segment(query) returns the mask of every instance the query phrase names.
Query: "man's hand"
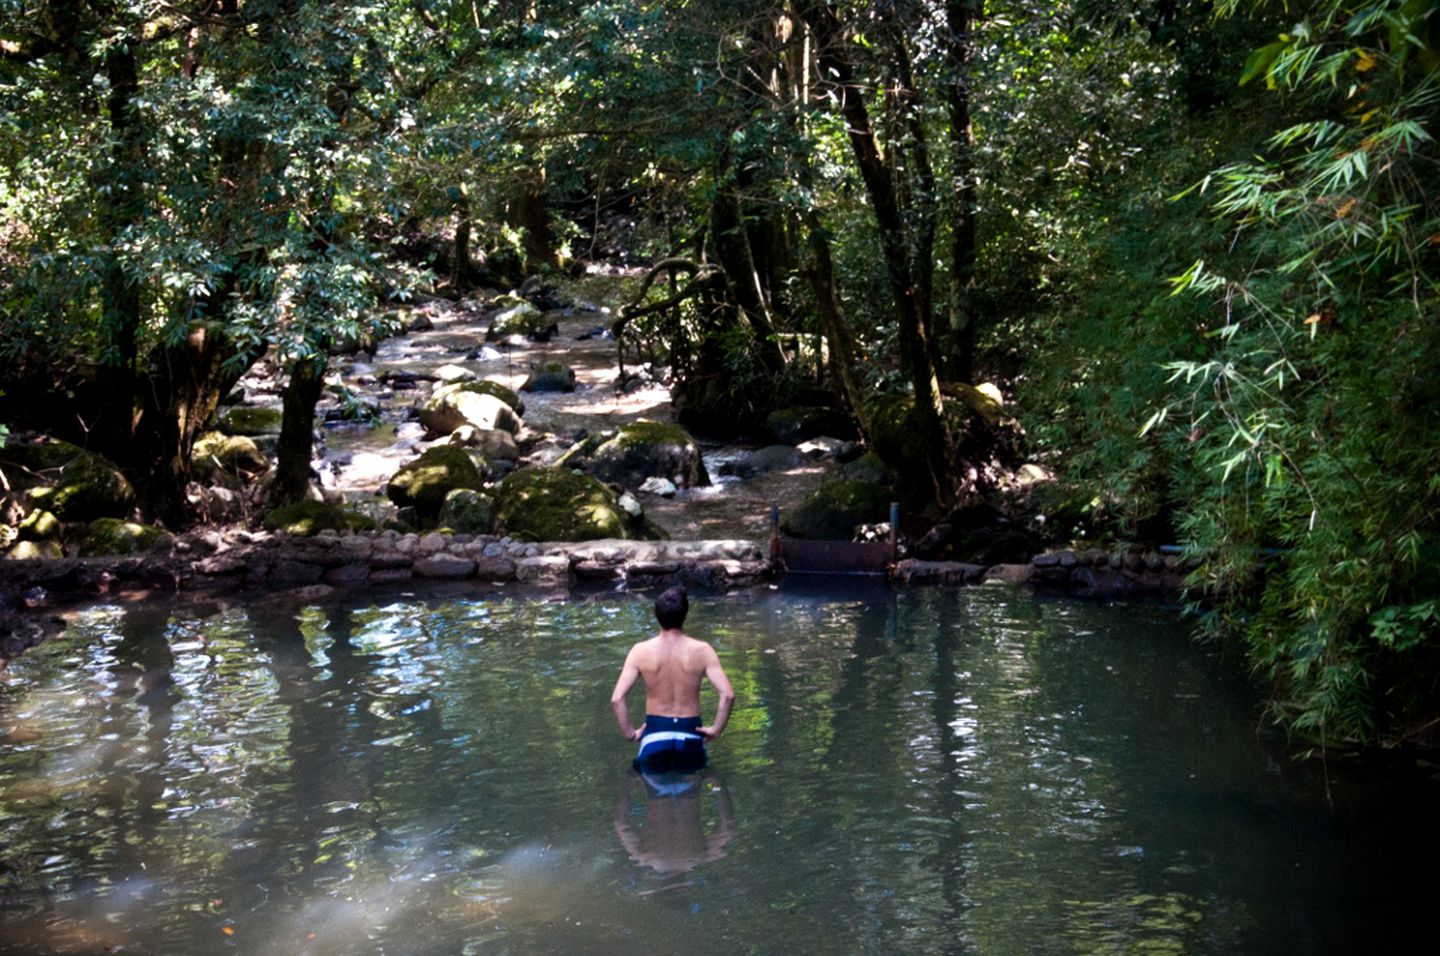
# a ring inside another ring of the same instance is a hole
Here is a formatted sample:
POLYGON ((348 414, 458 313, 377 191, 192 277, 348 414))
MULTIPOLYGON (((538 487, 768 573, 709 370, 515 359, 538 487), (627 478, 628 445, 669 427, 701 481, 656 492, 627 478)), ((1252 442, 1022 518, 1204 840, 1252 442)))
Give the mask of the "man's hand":
POLYGON ((643 737, 646 725, 642 724, 638 729, 627 735, 627 739, 634 742, 640 741, 643 737))
POLYGON ((712 726, 701 726, 696 729, 696 732, 708 741, 712 741, 718 738, 721 732, 712 726))

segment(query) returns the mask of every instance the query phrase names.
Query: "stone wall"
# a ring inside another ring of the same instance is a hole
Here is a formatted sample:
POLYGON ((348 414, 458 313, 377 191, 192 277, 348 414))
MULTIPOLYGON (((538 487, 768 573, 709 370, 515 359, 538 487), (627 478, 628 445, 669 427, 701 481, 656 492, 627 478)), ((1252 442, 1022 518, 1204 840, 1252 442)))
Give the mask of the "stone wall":
MULTIPOLYGON (((771 579, 775 571, 764 548, 749 541, 638 541, 608 540, 574 543, 527 543, 486 535, 322 532, 312 537, 235 530, 193 533, 164 541, 154 552, 138 556, 0 561, 0 664, 59 629, 63 624, 43 610, 50 601, 98 596, 113 591, 258 590, 316 599, 337 590, 432 581, 507 583, 554 589, 576 586, 643 588, 676 584, 713 591, 747 587, 771 579)), ((1186 568, 1178 558, 1157 553, 1090 550, 1040 554, 1025 564, 980 565, 907 559, 894 566, 891 580, 900 585, 960 586, 995 581, 1055 588, 1090 597, 1179 592, 1186 568)))

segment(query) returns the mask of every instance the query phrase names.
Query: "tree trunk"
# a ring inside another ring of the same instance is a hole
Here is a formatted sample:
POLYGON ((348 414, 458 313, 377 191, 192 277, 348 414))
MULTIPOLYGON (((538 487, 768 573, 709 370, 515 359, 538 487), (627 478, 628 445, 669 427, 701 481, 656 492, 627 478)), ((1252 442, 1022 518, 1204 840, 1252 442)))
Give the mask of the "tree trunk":
POLYGON ((931 364, 938 368, 940 359, 939 344, 933 326, 934 304, 934 248, 938 216, 936 179, 931 162, 919 93, 904 36, 897 30, 891 30, 892 38, 891 46, 898 79, 895 99, 904 133, 891 147, 892 164, 904 174, 913 227, 909 232, 907 246, 910 280, 914 284, 918 315, 931 358, 931 364), (896 158, 903 152, 909 158, 908 164, 901 164, 896 158), (909 147, 902 151, 898 145, 902 141, 909 147))
POLYGON ((196 324, 183 344, 159 350, 147 366, 156 370, 145 390, 134 441, 145 511, 172 527, 182 527, 187 521, 183 494, 190 479, 190 459, 194 441, 214 416, 220 402, 249 367, 264 353, 263 344, 234 362, 235 343, 220 331, 196 324))
POLYGON ((880 235, 887 274, 896 306, 904 362, 912 383, 921 434, 915 437, 924 445, 929 459, 929 479, 937 501, 949 502, 956 465, 955 447, 944 420, 938 380, 927 335, 928 317, 921 313, 922 294, 911 272, 903 219, 897 202, 895 184, 889 176, 862 91, 843 47, 846 35, 834 10, 826 3, 808 2, 797 5, 798 12, 809 26, 818 44, 821 75, 828 77, 838 97, 851 148, 871 202, 880 235))
POLYGON ((945 49, 951 173, 951 205, 950 268, 948 306, 951 346, 948 350, 952 374, 960 381, 969 383, 974 375, 975 319, 973 311, 974 276, 976 264, 976 187, 972 128, 970 112, 969 66, 973 49, 972 36, 977 15, 975 0, 946 0, 945 49))
POLYGON ((783 367, 784 361, 776 336, 764 287, 753 256, 738 191, 732 187, 717 190, 711 209, 711 220, 717 259, 728 278, 737 303, 751 324, 755 334, 757 353, 763 365, 771 371, 777 371, 783 367))
POLYGON ((473 271, 471 261, 472 211, 468 187, 462 181, 457 188, 456 210, 457 218, 453 247, 452 280, 457 289, 467 286, 473 271))
POLYGON ((302 357, 291 364, 290 375, 283 394, 282 405, 283 412, 276 473, 269 497, 269 504, 271 508, 300 501, 306 497, 310 486, 315 409, 323 388, 327 355, 322 349, 317 356, 302 357))
POLYGON ((546 179, 543 169, 525 175, 522 186, 510 209, 511 225, 522 230, 525 262, 525 270, 530 273, 542 266, 555 264, 556 257, 550 228, 546 179))
POLYGON ((106 54, 104 66, 110 86, 106 109, 114 142, 107 176, 111 199, 102 205, 101 217, 109 250, 103 271, 102 292, 104 351, 102 358, 102 404, 92 430, 101 448, 115 460, 130 463, 136 394, 136 364, 142 309, 141 285, 129 276, 116 249, 123 241, 126 229, 143 218, 143 196, 139 181, 145 147, 132 104, 139 91, 138 65, 134 51, 128 44, 117 45, 106 54))
POLYGON ((816 298, 829 347, 830 357, 839 377, 846 400, 863 436, 868 433, 868 420, 866 416, 865 393, 856 370, 855 343, 845 322, 834 276, 833 259, 828 238, 815 214, 811 212, 808 219, 809 241, 813 256, 813 263, 805 272, 816 298))

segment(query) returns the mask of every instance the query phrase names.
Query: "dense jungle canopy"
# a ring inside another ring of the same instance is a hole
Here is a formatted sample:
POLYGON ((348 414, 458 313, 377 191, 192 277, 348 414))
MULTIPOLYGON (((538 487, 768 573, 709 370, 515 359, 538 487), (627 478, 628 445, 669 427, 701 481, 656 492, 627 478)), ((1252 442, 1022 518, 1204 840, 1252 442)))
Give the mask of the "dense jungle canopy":
POLYGON ((286 420, 301 450, 281 460, 276 497, 303 490, 311 419, 331 348, 384 330, 391 303, 611 264, 651 270, 648 298, 621 314, 620 336, 671 365, 680 418, 697 431, 743 428, 814 381, 799 343, 826 343, 825 381, 874 447, 905 463, 913 495, 939 513, 994 491, 997 441, 955 411, 970 386, 996 383, 1020 422, 1010 437, 1057 476, 1035 494, 1057 538, 1181 544, 1197 564, 1191 581, 1207 633, 1239 640, 1273 688, 1274 716, 1309 742, 1404 739, 1437 710, 1437 509, 1440 505, 1440 233, 1434 121, 1440 100, 1440 16, 1427 0, 1119 0, 840 0, 574 0, 0 0, 0 432, 43 431, 105 454, 135 480, 147 518, 183 527, 191 447, 229 389, 262 356, 286 370, 286 420))

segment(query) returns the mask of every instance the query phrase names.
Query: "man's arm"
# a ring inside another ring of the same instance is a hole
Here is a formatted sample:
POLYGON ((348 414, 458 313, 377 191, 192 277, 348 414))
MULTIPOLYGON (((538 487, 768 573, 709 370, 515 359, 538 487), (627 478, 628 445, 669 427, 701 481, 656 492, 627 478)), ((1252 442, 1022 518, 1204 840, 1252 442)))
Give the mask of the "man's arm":
POLYGON ((712 648, 708 648, 708 661, 704 674, 718 693, 718 702, 716 715, 712 725, 699 727, 696 731, 709 740, 714 740, 722 733, 728 721, 735 699, 735 695, 718 657, 712 648))
POLYGON ((640 673, 636 660, 637 656, 637 648, 632 648, 627 656, 612 694, 611 702, 612 710, 621 731, 627 740, 638 740, 643 732, 643 726, 638 730, 634 727, 629 714, 626 697, 638 678, 640 673))

